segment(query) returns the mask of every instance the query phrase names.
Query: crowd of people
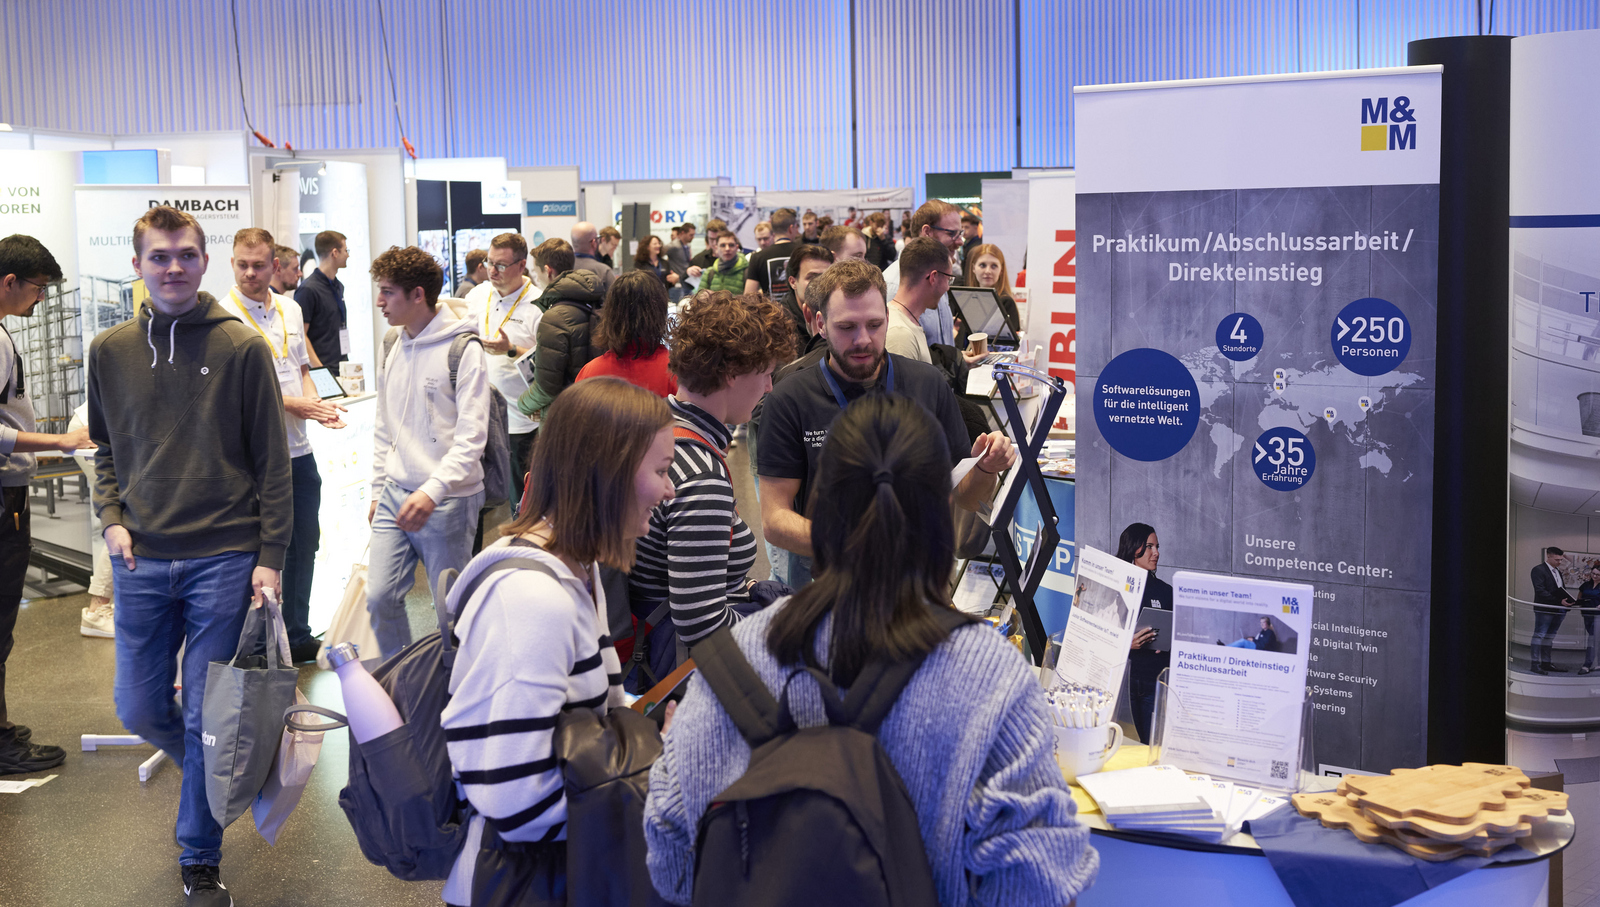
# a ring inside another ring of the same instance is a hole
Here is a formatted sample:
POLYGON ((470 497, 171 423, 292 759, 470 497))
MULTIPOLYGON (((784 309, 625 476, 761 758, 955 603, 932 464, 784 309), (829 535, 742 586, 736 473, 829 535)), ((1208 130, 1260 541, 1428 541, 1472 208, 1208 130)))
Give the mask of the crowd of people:
MULTIPOLYGON (((434 592, 446 571, 489 576, 455 605, 460 650, 441 722, 472 829, 443 893, 446 903, 467 907, 513 874, 480 873, 482 849, 534 857, 565 840, 565 795, 552 735, 562 712, 616 709, 714 640, 729 639, 799 728, 829 724, 822 694, 888 664, 913 666, 876 735, 910 797, 939 904, 1068 903, 1093 880, 1097 861, 1055 761, 1041 686, 1018 651, 985 625, 950 616, 954 519, 985 507, 1017 454, 1007 437, 966 416, 948 360, 963 361, 945 290, 963 280, 1010 296, 1005 259, 952 204, 930 200, 896 229, 880 211, 838 223, 780 208, 758 229, 756 250, 715 220, 696 251, 694 225, 639 243, 630 268, 615 270, 620 234, 585 223, 532 249, 514 232, 467 256, 463 298, 442 297, 445 274, 423 249, 391 247, 371 261, 376 306, 390 327, 377 346, 368 610, 382 657, 412 643, 404 602, 420 563, 434 592), (743 425, 759 492, 760 534, 742 517, 728 455, 743 425), (764 539, 772 574, 752 575, 764 539), (951 467, 971 456, 977 464, 952 485, 951 467), (484 526, 495 507, 510 508, 510 523, 484 526), (537 567, 491 571, 513 557, 537 567)), ((296 662, 315 659, 308 611, 321 491, 306 423, 342 429, 341 407, 319 396, 309 370, 346 360, 351 347, 340 271, 349 260, 345 237, 329 230, 314 239, 316 266, 301 280, 299 256, 259 227, 239 231, 229 252, 235 285, 221 301, 199 290, 210 259, 205 232, 189 213, 153 206, 133 227, 134 264, 148 294, 132 319, 97 336, 87 352, 87 425, 63 436, 35 432, 15 354, 0 417, 6 505, 24 539, 31 452, 95 448, 93 497, 112 571, 117 713, 129 730, 165 749, 184 770, 176 833, 188 904, 232 904, 220 877, 222 831, 207 805, 199 722, 209 663, 232 656, 249 607, 280 599, 296 662)), ((667 717, 644 811, 650 880, 667 902, 689 904, 697 882, 696 831, 718 793, 743 774, 752 754, 717 693, 698 677, 667 717)), ((37 239, 0 239, 0 315, 26 315, 61 270, 37 239)), ((0 689, 0 772, 58 765, 63 754, 10 723, 0 689)), ((10 648, 17 598, 0 589, 0 659, 10 648)))

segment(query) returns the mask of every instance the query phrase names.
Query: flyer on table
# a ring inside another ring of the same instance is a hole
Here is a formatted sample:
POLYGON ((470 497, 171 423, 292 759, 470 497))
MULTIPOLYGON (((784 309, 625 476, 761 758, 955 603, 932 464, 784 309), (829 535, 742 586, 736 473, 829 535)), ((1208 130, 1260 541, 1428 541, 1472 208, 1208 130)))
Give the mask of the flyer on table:
POLYGON ((1062 681, 1093 686, 1115 695, 1120 685, 1147 577, 1145 571, 1102 551, 1085 547, 1079 549, 1075 593, 1056 669, 1057 677, 1062 681))
POLYGON ((1292 789, 1297 777, 1307 666, 1307 649, 1312 623, 1313 588, 1309 585, 1181 571, 1174 575, 1175 608, 1169 693, 1162 734, 1162 761, 1189 770, 1277 789, 1292 789))

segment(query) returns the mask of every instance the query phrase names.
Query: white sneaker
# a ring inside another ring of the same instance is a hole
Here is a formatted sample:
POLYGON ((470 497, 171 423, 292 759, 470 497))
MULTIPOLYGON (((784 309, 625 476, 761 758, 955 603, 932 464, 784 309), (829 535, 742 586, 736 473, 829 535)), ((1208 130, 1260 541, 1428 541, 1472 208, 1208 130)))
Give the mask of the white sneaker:
POLYGON ((89 607, 83 608, 80 626, 80 634, 86 637, 105 638, 114 638, 114 611, 113 604, 109 601, 104 604, 93 608, 89 607))

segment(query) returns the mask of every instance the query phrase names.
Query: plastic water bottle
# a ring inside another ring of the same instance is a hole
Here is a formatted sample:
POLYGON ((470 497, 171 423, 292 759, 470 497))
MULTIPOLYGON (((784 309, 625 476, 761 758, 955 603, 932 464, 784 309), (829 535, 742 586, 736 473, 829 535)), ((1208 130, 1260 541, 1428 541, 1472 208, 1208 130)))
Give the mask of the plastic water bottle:
POLYGON ((403 721, 391 698, 360 662, 357 645, 346 642, 330 647, 328 656, 330 664, 340 679, 349 729, 357 743, 365 743, 402 726, 403 721))

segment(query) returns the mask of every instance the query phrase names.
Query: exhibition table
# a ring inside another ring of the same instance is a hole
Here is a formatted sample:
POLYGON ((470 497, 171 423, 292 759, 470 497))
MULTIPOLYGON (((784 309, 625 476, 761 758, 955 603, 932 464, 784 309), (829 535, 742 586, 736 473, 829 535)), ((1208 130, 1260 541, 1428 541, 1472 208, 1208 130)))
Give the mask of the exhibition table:
MULTIPOLYGON (((1180 890, 1187 905, 1233 905, 1249 903, 1254 907, 1295 907, 1273 868, 1251 836, 1240 832, 1221 845, 1166 835, 1118 831, 1108 826, 1092 797, 1075 784, 1070 787, 1078 807, 1078 819, 1090 828, 1101 861, 1097 881, 1077 901, 1081 907, 1143 903, 1180 890)), ((1525 861, 1494 864, 1467 873, 1404 902, 1407 907, 1542 907, 1548 902, 1548 858, 1571 843, 1576 829, 1570 814, 1538 826, 1536 833, 1522 844, 1534 854, 1525 861)), ((1103 769, 1108 771, 1145 765, 1148 761, 1148 747, 1126 744, 1103 769)))

